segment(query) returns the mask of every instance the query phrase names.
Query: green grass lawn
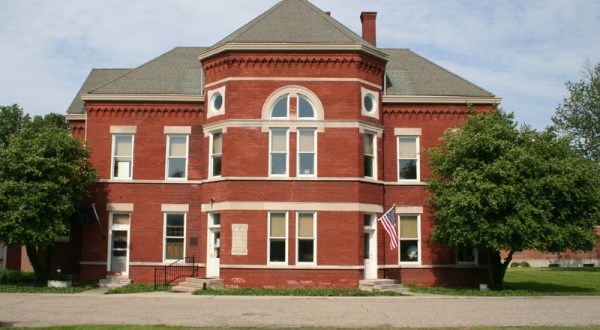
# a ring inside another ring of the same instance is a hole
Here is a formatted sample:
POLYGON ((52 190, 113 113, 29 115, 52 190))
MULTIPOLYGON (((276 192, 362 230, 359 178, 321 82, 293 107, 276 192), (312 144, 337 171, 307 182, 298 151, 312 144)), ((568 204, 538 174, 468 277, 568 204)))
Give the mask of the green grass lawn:
POLYGON ((511 290, 526 290, 542 294, 555 295, 600 295, 600 268, 511 268, 507 270, 505 278, 505 288, 511 290))
POLYGON ((487 291, 481 291, 477 288, 458 288, 436 287, 412 287, 412 292, 436 294, 468 296, 531 296, 554 295, 600 295, 600 268, 509 268, 506 273, 504 285, 504 290, 500 291, 489 290, 487 291))

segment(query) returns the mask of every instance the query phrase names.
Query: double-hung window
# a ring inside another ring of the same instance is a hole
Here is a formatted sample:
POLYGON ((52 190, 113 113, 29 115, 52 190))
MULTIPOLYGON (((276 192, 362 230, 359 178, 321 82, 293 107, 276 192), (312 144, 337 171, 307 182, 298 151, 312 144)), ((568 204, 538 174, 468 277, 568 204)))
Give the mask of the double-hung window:
POLYGON ((416 263, 420 262, 420 217, 417 215, 399 215, 399 242, 400 262, 403 263, 405 262, 416 263))
POLYGON ((165 213, 164 248, 164 260, 175 260, 183 258, 185 254, 185 213, 165 213))
POLYGON ((366 133, 365 131, 364 138, 364 177, 372 178, 376 178, 376 172, 377 170, 375 154, 376 156, 376 135, 371 133, 366 133))
POLYGON ((209 169, 210 173, 210 177, 221 177, 222 159, 222 132, 219 131, 211 133, 210 148, 210 167, 209 169))
POLYGON ((301 176, 314 176, 316 173, 316 129, 298 129, 297 133, 298 139, 298 147, 297 145, 298 155, 297 159, 298 175, 301 176))
POLYGON ((168 179, 183 179, 187 178, 188 143, 188 135, 167 135, 167 166, 166 170, 168 179))
POLYGON ((419 181, 419 137, 415 136, 398 136, 398 181, 419 181))
POLYGON ((268 260, 270 264, 287 264, 287 212, 269 212, 269 225, 268 260))
POLYGON ((270 96, 265 103, 262 118, 268 120, 272 126, 269 130, 269 176, 276 177, 286 177, 293 176, 300 177, 305 176, 313 177, 317 175, 317 130, 312 122, 323 118, 322 108, 316 95, 303 87, 295 86, 289 86, 280 89, 270 96))
POLYGON ((314 264, 316 261, 316 213, 298 213, 297 216, 297 264, 314 264))
POLYGON ((270 175, 277 176, 284 176, 288 175, 288 128, 271 128, 270 131, 270 162, 269 171, 270 175))
POLYGON ((133 134, 113 134, 113 142, 112 177, 116 179, 132 179, 133 161, 133 142, 134 138, 133 134))

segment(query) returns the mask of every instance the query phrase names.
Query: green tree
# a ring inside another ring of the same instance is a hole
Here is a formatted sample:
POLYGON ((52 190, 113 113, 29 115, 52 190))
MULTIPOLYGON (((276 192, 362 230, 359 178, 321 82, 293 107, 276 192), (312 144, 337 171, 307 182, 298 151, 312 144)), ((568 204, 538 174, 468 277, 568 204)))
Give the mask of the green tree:
POLYGON ((523 249, 534 249, 547 252, 559 252, 568 249, 578 250, 591 248, 598 238, 594 232, 594 226, 600 222, 600 170, 597 165, 572 148, 568 137, 560 137, 552 130, 538 132, 526 127, 518 128, 512 115, 498 109, 486 114, 473 113, 462 127, 446 131, 440 146, 427 150, 432 176, 428 181, 429 202, 434 209, 437 218, 432 239, 447 247, 458 250, 475 248, 486 256, 490 287, 502 289, 505 272, 515 251, 523 249), (508 256, 502 261, 500 251, 508 251, 508 256))
POLYGON ((0 106, 0 147, 4 147, 7 145, 9 136, 20 131, 23 127, 29 120, 29 116, 24 114, 22 109, 16 104, 9 106, 0 106))
POLYGON ((91 183, 96 180, 96 172, 87 164, 88 150, 79 139, 72 138, 62 116, 53 114, 42 117, 37 117, 30 121, 26 116, 21 130, 8 136, 6 147, 0 148, 0 240, 10 245, 14 244, 25 245, 28 257, 32 265, 38 282, 42 283, 46 280, 51 262, 53 249, 56 240, 61 236, 69 234, 70 222, 82 209, 91 183), (46 255, 43 262, 39 257, 39 251, 45 251, 46 255))
POLYGON ((584 67, 584 71, 583 78, 577 82, 567 82, 566 86, 570 94, 558 107, 555 116, 551 119, 561 133, 569 135, 573 137, 573 142, 575 147, 583 152, 589 158, 600 163, 600 62, 594 67, 588 62, 584 67))

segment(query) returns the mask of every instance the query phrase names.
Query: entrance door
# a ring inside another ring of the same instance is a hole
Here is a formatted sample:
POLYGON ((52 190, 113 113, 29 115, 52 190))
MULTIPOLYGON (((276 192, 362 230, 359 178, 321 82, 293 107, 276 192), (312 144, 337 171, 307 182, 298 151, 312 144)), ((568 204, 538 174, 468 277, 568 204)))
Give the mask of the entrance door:
POLYGON ((109 270, 114 273, 119 273, 122 275, 128 275, 129 245, 129 214, 113 214, 110 235, 110 259, 109 270))
POLYGON ((216 213, 209 214, 207 246, 206 277, 211 277, 218 278, 220 274, 220 214, 216 213))
POLYGON ((377 250, 376 219, 375 215, 364 215, 364 259, 364 265, 365 269, 364 276, 365 279, 378 279, 377 270, 377 250))

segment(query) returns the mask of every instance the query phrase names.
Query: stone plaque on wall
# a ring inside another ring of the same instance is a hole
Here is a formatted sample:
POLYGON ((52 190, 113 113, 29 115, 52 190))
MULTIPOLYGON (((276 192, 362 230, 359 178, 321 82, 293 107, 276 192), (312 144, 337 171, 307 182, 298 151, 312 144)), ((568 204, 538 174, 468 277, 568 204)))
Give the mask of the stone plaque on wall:
POLYGON ((248 255, 248 224, 232 224, 232 242, 231 255, 248 255))

